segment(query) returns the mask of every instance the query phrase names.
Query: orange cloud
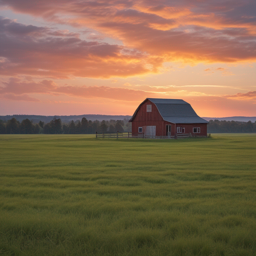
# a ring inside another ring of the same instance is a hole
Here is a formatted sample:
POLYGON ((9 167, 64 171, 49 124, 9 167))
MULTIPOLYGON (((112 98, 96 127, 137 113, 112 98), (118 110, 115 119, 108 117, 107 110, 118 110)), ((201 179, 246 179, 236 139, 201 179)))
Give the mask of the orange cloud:
POLYGON ((223 68, 219 67, 221 68, 212 69, 208 68, 203 71, 210 73, 208 72, 213 73, 215 73, 215 71, 220 72, 224 75, 233 75, 233 73, 228 70, 229 69, 223 68))
POLYGON ((5 99, 17 101, 35 102, 39 102, 39 100, 29 96, 29 95, 24 94, 22 95, 7 94, 9 93, 5 94, 1 95, 0 93, 0 98, 5 99))
POLYGON ((252 100, 256 100, 256 91, 249 91, 251 92, 243 93, 238 93, 234 95, 230 95, 226 96, 226 98, 240 100, 246 100, 244 101, 252 100))
MULTIPOLYGON (((57 114, 73 114, 75 109, 77 113, 89 113, 108 114, 106 113, 132 114, 138 105, 147 97, 159 97, 156 91, 168 92, 168 88, 159 88, 159 90, 153 87, 141 87, 137 90, 124 88, 113 88, 105 86, 94 86, 90 87, 86 86, 79 87, 69 86, 58 86, 51 81, 43 81, 39 82, 16 80, 8 81, 0 90, 0 99, 6 99, 14 101, 18 101, 19 107, 23 107, 27 109, 26 113, 57 114), (47 105, 42 95, 47 95, 47 105), (33 87, 38 87, 37 92, 33 87), (39 95, 42 99, 38 100, 39 95), (41 105, 41 109, 37 108, 41 105), (11 83, 17 83, 14 85, 11 83), (49 96, 51 96, 51 101, 49 96)), ((210 116, 221 117, 235 115, 254 116, 256 109, 256 105, 254 100, 256 96, 256 92, 219 97, 215 96, 197 95, 196 92, 190 94, 185 91, 169 91, 169 95, 162 98, 181 98, 190 103, 199 115, 204 116, 210 116), (237 100, 237 96, 245 98, 243 100, 237 100)), ((6 103, 9 109, 13 109, 14 103, 6 103)))
POLYGON ((3 82, 4 87, 0 87, 0 93, 3 94, 10 93, 18 95, 28 93, 49 93, 55 90, 56 90, 57 86, 54 82, 48 80, 44 80, 38 83, 36 83, 32 81, 22 81, 21 79, 15 78, 10 78, 8 82, 3 82))
POLYGON ((44 80, 40 82, 28 81, 23 81, 20 79, 15 78, 11 78, 8 82, 3 83, 4 86, 0 87, 0 94, 4 98, 15 100, 19 100, 38 101, 38 100, 29 96, 30 94, 37 95, 54 95, 56 96, 61 95, 65 95, 86 98, 99 98, 110 99, 120 101, 138 101, 143 99, 147 97, 152 97, 155 95, 154 92, 149 92, 141 90, 137 90, 125 88, 119 88, 103 86, 59 86, 55 83, 48 80, 44 80))
MULTIPOLYGON (((195 91, 188 91, 186 87, 191 88, 203 87, 199 85, 175 86, 157 86, 139 85, 133 86, 134 90, 129 87, 118 88, 106 86, 71 86, 69 85, 61 86, 50 80, 44 80, 37 82, 33 81, 29 76, 25 79, 12 78, 0 85, 0 97, 2 100, 0 103, 12 110, 16 104, 6 103, 4 100, 18 101, 19 108, 23 107, 26 109, 29 105, 32 110, 36 106, 43 106, 47 114, 56 114, 56 110, 60 114, 72 113, 71 106, 75 106, 77 113, 83 113, 88 110, 92 113, 115 113, 132 114, 139 103, 148 97, 175 98, 181 98, 189 102, 196 110, 199 115, 204 116, 211 116, 250 115, 255 115, 256 107, 255 101, 256 97, 256 92, 252 91, 247 93, 239 93, 235 95, 221 96, 207 95, 201 92, 195 91), (70 104, 69 108, 66 106, 70 104)), ((220 87, 212 85, 204 85, 207 87, 220 87)), ((32 113, 29 108, 26 113, 32 113)), ((40 113, 44 113, 39 108, 40 113)), ((13 112, 17 113, 17 109, 13 112)))
POLYGON ((141 51, 134 49, 118 45, 113 45, 102 42, 81 40, 76 34, 53 30, 48 28, 32 26, 28 26, 6 19, 0 19, 0 54, 1 58, 0 65, 1 75, 5 75, 12 76, 22 74, 47 77, 64 78, 68 78, 72 76, 87 77, 97 77, 108 78, 114 76, 125 77, 143 74, 156 72, 161 65, 162 61, 158 58, 148 55, 141 51))

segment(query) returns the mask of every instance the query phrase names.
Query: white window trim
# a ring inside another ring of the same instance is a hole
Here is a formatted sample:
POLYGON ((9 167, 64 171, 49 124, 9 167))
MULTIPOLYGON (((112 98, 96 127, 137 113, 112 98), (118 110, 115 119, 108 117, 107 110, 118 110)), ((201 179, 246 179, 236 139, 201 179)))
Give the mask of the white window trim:
POLYGON ((199 127, 193 127, 193 132, 193 133, 197 133, 201 133, 201 128, 199 127), (196 130, 196 132, 194 130, 195 128, 196 130))
POLYGON ((150 104, 151 105, 146 105, 146 111, 148 112, 152 112, 152 105, 150 104))
POLYGON ((185 128, 183 127, 177 127, 177 133, 185 133, 185 128))
POLYGON ((138 133, 143 133, 143 127, 138 127, 138 133), (141 132, 140 130, 141 128, 141 132))

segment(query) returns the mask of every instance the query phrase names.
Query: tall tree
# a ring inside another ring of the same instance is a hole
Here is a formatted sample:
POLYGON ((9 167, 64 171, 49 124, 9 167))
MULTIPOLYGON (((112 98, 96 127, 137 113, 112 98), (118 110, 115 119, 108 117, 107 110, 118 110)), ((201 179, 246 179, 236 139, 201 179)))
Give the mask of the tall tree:
POLYGON ((88 133, 88 120, 86 118, 82 118, 81 123, 81 133, 86 134, 84 133, 88 133))
POLYGON ((20 133, 25 134, 30 134, 34 133, 34 128, 32 122, 28 119, 26 119, 22 121, 20 125, 20 133))
POLYGON ((116 132, 123 132, 124 130, 122 126, 123 122, 123 121, 118 120, 116 123, 115 128, 116 132))
POLYGON ((44 122, 43 121, 39 121, 39 123, 38 123, 41 128, 45 127, 44 126, 44 122))
POLYGON ((6 126, 6 133, 11 134, 18 134, 20 132, 19 129, 20 124, 15 118, 11 118, 13 119, 8 120, 6 126))
POLYGON ((64 134, 68 134, 69 132, 69 125, 63 124, 63 132, 64 134))
POLYGON ((245 131, 246 129, 246 132, 252 133, 253 131, 253 127, 254 129, 253 124, 251 121, 248 121, 246 124, 245 131))
POLYGON ((76 132, 74 133, 78 134, 81 134, 82 133, 81 128, 81 124, 80 120, 79 120, 75 122, 76 126, 76 132))
POLYGON ((90 119, 88 122, 88 130, 87 130, 89 134, 90 134, 94 133, 93 128, 93 123, 90 119))
POLYGON ((33 125, 33 133, 35 134, 39 134, 40 133, 40 129, 43 129, 38 125, 40 124, 37 124, 33 125))
POLYGON ((115 127, 111 124, 109 127, 109 132, 111 132, 111 133, 115 132, 115 127))
POLYGON ((47 134, 61 134, 62 132, 62 126, 61 119, 57 118, 55 118, 49 123, 45 125, 44 124, 43 132, 47 134))
POLYGON ((61 134, 62 132, 62 126, 61 119, 59 118, 54 118, 53 121, 53 126, 54 130, 53 128, 55 134, 61 134))
POLYGON ((76 132, 76 127, 74 121, 72 120, 69 125, 69 133, 71 134, 75 134, 76 132))
POLYGON ((46 123, 48 124, 44 125, 43 129, 43 133, 46 134, 53 134, 53 131, 50 123, 46 123))
POLYGON ((100 125, 100 132, 105 133, 107 132, 108 127, 105 121, 106 120, 103 120, 100 125))
POLYGON ((98 120, 94 120, 96 121, 92 122, 92 133, 95 133, 96 131, 99 132, 100 128, 99 129, 100 123, 98 120))
POLYGON ((6 132, 6 130, 4 122, 1 120, 0 121, 0 134, 5 134, 6 132))

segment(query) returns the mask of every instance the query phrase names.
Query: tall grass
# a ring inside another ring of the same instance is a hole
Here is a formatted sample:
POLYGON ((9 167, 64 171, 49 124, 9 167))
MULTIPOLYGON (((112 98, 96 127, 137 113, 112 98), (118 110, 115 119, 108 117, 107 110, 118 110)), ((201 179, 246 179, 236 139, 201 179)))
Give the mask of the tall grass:
POLYGON ((97 139, 84 135, 0 135, 0 255, 143 255, 147 256, 156 255, 210 255, 256 255, 256 135, 220 135, 205 139, 161 140, 133 140, 97 139))

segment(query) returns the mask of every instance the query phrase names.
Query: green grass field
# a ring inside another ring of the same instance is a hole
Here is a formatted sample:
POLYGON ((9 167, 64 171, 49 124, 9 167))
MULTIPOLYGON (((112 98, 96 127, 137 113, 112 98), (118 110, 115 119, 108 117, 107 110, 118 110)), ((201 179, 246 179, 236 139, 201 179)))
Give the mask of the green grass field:
POLYGON ((218 134, 206 139, 155 140, 99 139, 84 135, 0 135, 0 255, 29 255, 33 256, 50 255, 112 255, 129 256, 173 255, 177 256, 200 255, 204 256, 211 255, 221 256, 228 255, 246 256, 256 255, 256 135, 231 135, 218 134))

